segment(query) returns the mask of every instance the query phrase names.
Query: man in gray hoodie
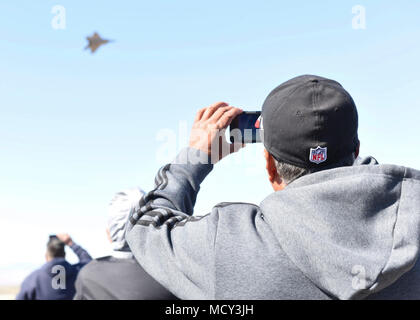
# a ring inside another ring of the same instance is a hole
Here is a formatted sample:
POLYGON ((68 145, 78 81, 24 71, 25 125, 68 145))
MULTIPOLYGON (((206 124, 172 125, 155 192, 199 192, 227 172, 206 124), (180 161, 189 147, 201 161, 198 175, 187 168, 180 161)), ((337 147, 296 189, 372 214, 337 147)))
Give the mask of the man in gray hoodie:
MULTIPOLYGON (((420 299, 420 265, 416 264, 420 245, 420 171, 393 165, 380 165, 373 157, 359 158, 358 119, 356 107, 351 97, 338 82, 315 76, 301 76, 285 82, 270 93, 262 108, 262 117, 259 123, 263 138, 268 178, 274 190, 259 206, 245 203, 222 203, 215 206, 210 214, 202 216, 192 215, 200 184, 211 171, 215 161, 229 152, 223 152, 226 142, 219 146, 220 134, 242 110, 223 103, 217 103, 198 112, 192 129, 189 148, 183 150, 173 162, 160 169, 155 180, 155 189, 144 196, 131 213, 127 227, 127 241, 136 258, 149 273, 179 298, 190 299, 420 299)), ((235 145, 230 145, 231 151, 236 151, 235 145)))

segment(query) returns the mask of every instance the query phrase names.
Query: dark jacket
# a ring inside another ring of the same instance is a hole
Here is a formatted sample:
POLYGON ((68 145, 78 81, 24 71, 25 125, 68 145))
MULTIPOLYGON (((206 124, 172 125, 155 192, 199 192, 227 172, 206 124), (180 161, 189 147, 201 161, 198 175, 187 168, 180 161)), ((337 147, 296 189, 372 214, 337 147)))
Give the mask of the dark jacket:
POLYGON ((75 291, 74 284, 78 273, 82 267, 92 260, 91 256, 81 247, 74 243, 71 248, 78 257, 79 259, 79 263, 73 265, 69 263, 63 258, 56 258, 46 263, 39 269, 31 273, 22 283, 20 291, 16 297, 17 300, 70 300, 74 297, 75 291), (65 282, 62 283, 58 280, 63 274, 65 278, 65 282), (61 284, 65 288, 59 288, 61 284))
POLYGON ((91 261, 80 273, 76 281, 76 293, 75 300, 168 300, 177 299, 173 295, 147 274, 141 266, 132 258, 124 258, 122 259, 109 256, 91 261))

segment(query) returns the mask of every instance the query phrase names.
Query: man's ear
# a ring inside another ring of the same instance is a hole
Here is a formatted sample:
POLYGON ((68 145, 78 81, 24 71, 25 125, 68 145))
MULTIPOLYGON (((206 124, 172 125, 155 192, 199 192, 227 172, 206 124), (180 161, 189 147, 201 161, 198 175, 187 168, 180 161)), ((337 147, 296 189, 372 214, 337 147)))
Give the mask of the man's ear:
POLYGON ((278 191, 283 190, 286 186, 286 185, 283 180, 282 180, 278 174, 276 166, 275 161, 272 155, 271 156, 265 148, 264 153, 266 161, 266 168, 268 175, 268 177, 274 191, 278 191))
POLYGON ((277 177, 277 171, 273 157, 272 157, 266 149, 264 149, 264 154, 266 161, 266 168, 268 176, 270 182, 273 183, 276 181, 277 177))
POLYGON ((359 142, 355 152, 355 157, 356 159, 359 155, 360 147, 360 139, 359 142))
POLYGON ((110 243, 112 243, 112 238, 111 240, 110 232, 109 228, 106 228, 106 232, 107 238, 110 243))

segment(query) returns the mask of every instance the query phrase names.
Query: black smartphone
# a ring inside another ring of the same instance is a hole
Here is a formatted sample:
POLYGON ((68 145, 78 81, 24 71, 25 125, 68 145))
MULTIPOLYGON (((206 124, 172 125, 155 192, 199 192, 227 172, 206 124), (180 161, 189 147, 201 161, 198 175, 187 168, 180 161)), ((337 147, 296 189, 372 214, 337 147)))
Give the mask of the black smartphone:
POLYGON ((233 143, 257 143, 262 142, 261 136, 261 132, 258 122, 261 115, 260 111, 245 111, 235 118, 234 118, 230 125, 230 141, 233 143))
POLYGON ((57 239, 59 238, 55 235, 49 235, 49 240, 56 239, 57 239))

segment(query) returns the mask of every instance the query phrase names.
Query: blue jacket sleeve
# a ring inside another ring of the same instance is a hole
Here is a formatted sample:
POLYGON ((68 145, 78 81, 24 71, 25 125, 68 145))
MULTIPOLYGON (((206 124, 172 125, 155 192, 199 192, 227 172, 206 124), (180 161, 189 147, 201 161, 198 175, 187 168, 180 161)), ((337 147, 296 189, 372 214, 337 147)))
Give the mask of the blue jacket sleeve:
POLYGON ((84 265, 88 263, 92 260, 92 258, 87 251, 80 246, 74 243, 72 244, 74 245, 70 246, 70 247, 77 256, 79 259, 79 264, 84 265))

